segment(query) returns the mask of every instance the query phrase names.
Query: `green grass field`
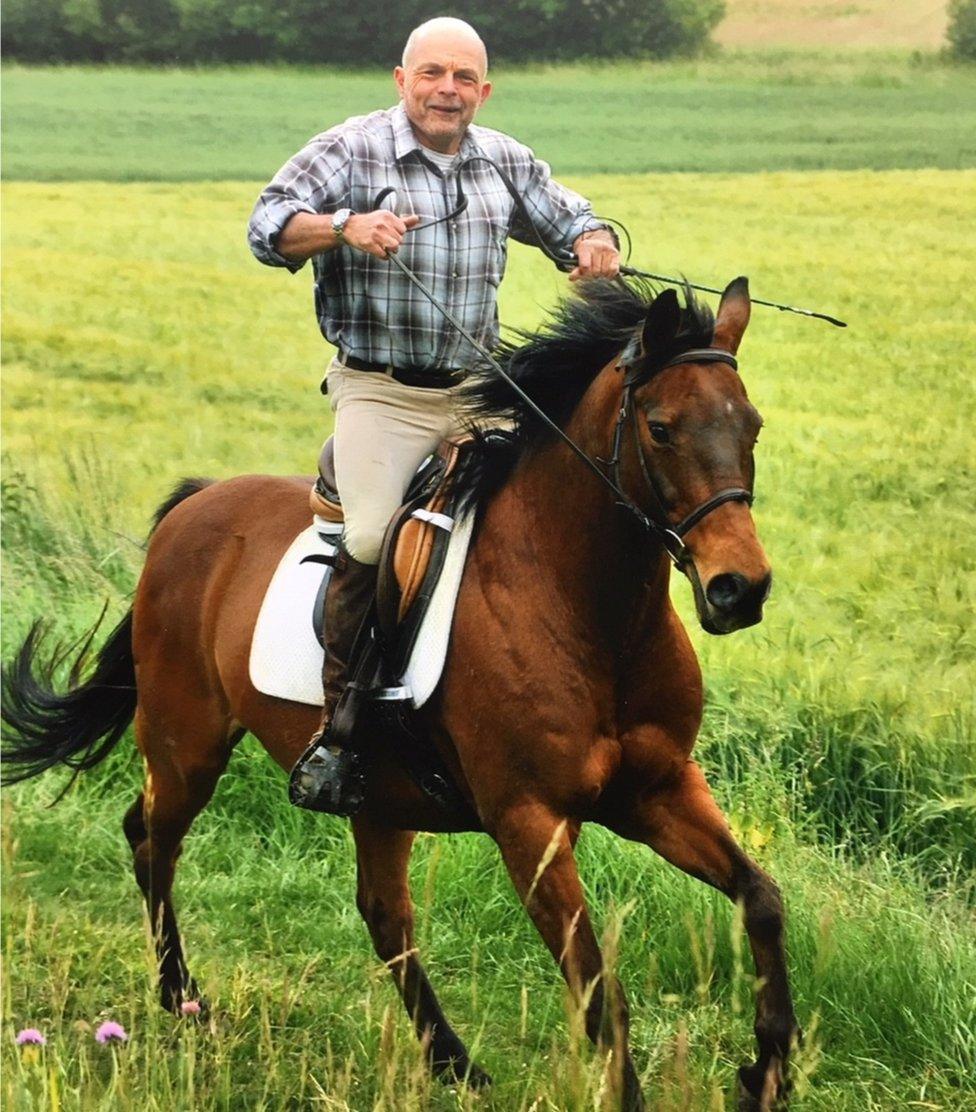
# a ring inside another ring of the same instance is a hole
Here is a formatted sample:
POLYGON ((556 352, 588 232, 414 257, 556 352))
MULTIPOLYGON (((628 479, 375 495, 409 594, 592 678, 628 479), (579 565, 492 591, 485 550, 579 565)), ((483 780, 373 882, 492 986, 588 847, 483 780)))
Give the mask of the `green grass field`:
MULTIPOLYGON (((976 165, 976 75, 971 68, 944 66, 930 59, 914 60, 905 52, 871 56, 782 51, 760 55, 745 53, 711 61, 502 70, 493 74, 497 90, 480 119, 529 143, 561 172, 745 171, 933 167, 953 169, 976 165)), ((395 99, 390 74, 260 68, 160 71, 6 66, 3 79, 5 176, 9 179, 212 180, 268 178, 306 139, 346 116, 388 106, 395 99)))
MULTIPOLYGON (((770 147, 774 174, 722 173, 721 151, 706 173, 598 175, 582 130, 574 160, 551 155, 558 173, 635 232, 636 261, 714 285, 746 272, 755 294, 824 309, 850 321, 848 331, 758 309, 741 351, 745 383, 766 420, 758 457, 756 518, 777 576, 765 623, 731 638, 710 639, 693 628, 709 688, 700 755, 742 841, 781 882, 790 914, 789 945, 799 1012, 807 1031, 795 1107, 806 1110, 976 1109, 976 751, 973 696, 974 494, 971 265, 976 243, 976 171, 897 169, 862 146, 859 169, 801 172, 770 147)), ((119 822, 140 781, 130 741, 51 809, 58 776, 4 794, 4 1095, 10 1108, 128 1109, 579 1109, 600 1107, 600 1065, 582 1045, 555 973, 485 837, 420 838, 412 867, 421 947, 448 1014, 497 1083, 485 1097, 427 1085, 391 983, 376 963, 355 909, 352 846, 345 824, 289 809, 281 776, 248 738, 188 840, 175 888, 191 966, 215 1008, 211 1024, 197 1029, 156 1013, 146 929, 119 822), (115 1052, 94 1045, 91 1027, 110 1015, 128 1027, 132 1044, 115 1052), (11 1049, 14 1030, 41 1026, 51 1041, 35 1062, 11 1049)), ((137 576, 149 512, 180 475, 310 471, 329 417, 316 386, 328 354, 313 323, 308 279, 258 267, 244 245, 243 226, 276 142, 246 147, 233 166, 249 180, 212 183, 17 181, 4 194, 4 656, 37 614, 64 636, 80 635, 107 600, 111 617, 121 613, 137 576)), ((630 992, 636 1056, 655 1109, 724 1109, 751 1039, 750 983, 732 908, 642 850, 592 828, 581 839, 581 866, 596 918, 619 945, 618 966, 630 992)), ((51 177, 43 113, 29 131, 24 100, 57 74, 9 71, 7 153, 19 178, 51 177)), ((513 248, 501 315, 510 326, 536 323, 565 282, 530 251, 513 248)), ((98 72, 88 85, 70 69, 61 78, 81 85, 75 108, 105 102, 107 78, 131 90, 117 136, 128 152, 147 82, 175 77, 98 72)), ((58 177, 108 177, 103 113, 92 111, 58 177)), ((953 116, 954 75, 921 74, 936 115, 953 116)), ((166 161, 147 147, 133 150, 127 177, 166 161)), ((681 165, 682 137, 670 137, 653 166, 681 165)), ((246 131, 231 97, 223 150, 246 131)), ((368 79, 347 78, 334 103, 351 106, 368 79)), ((912 139, 908 109, 888 126, 906 150, 912 139)), ((921 92, 892 83, 887 116, 921 92)), ((882 63, 843 60, 853 86, 882 63)), ((174 179, 194 156, 167 148, 174 179)), ((275 75, 296 90, 315 75, 275 75)), ((724 88, 716 62, 702 85, 724 88)), ((748 81, 730 61, 726 82, 748 81)), ((686 587, 675 593, 690 620, 686 587)))

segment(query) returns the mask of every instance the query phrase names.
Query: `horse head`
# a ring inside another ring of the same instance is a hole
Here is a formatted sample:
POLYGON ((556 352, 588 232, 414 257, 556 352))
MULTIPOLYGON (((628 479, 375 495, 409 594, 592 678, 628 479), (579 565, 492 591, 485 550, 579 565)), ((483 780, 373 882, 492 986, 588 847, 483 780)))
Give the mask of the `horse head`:
POLYGON ((763 421, 748 397, 734 360, 751 313, 747 279, 737 277, 722 294, 709 349, 682 344, 683 312, 674 289, 663 291, 649 305, 644 320, 620 360, 632 385, 633 438, 626 435, 632 450, 622 449, 620 467, 628 491, 642 493, 635 500, 652 520, 675 529, 684 545, 676 562, 692 583, 699 619, 706 632, 724 634, 758 623, 771 587, 771 569, 756 532, 750 508, 754 470, 753 451, 763 421))

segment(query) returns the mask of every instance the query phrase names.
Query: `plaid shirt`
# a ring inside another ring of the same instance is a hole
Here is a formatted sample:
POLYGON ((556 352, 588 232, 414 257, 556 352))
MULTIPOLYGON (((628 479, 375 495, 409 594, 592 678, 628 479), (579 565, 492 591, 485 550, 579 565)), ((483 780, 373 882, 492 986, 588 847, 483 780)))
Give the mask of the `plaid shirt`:
MULTIPOLYGON (((456 173, 445 175, 424 154, 401 104, 394 108, 351 119, 317 136, 283 166, 258 199, 247 230, 251 249, 260 262, 297 271, 305 264, 288 261, 275 250, 277 236, 295 212, 331 213, 346 206, 356 212, 372 212, 376 195, 386 186, 394 186, 396 211, 429 220, 445 216, 455 208, 456 173)), ((345 245, 313 257, 316 311, 324 337, 348 355, 400 368, 447 369, 470 367, 479 360, 475 352, 417 289, 391 264, 345 245)), ((407 233, 398 255, 489 350, 498 340, 497 288, 505 271, 508 235, 533 245, 537 244, 495 171, 486 163, 475 163, 461 171, 469 206, 456 220, 407 233)), ((498 131, 471 125, 462 140, 458 161, 477 153, 494 159, 517 185, 541 239, 553 250, 566 253, 581 232, 603 226, 594 218, 588 201, 552 180, 549 166, 536 158, 530 149, 498 131)))

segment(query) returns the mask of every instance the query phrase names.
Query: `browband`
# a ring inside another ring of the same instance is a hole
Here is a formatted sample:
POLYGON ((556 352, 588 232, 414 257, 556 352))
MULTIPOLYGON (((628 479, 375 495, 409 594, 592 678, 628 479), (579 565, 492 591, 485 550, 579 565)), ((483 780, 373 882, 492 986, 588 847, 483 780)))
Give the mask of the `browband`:
POLYGON ((738 363, 736 358, 731 352, 717 348, 703 348, 687 350, 677 355, 662 365, 661 369, 685 363, 724 363, 728 365, 734 370, 738 371, 738 363))
POLYGON ((618 367, 625 372, 624 385, 641 385, 655 374, 666 368, 686 363, 723 363, 738 371, 738 363, 736 358, 731 352, 718 348, 689 349, 676 355, 652 372, 648 372, 638 358, 631 362, 627 359, 630 354, 630 344, 618 360, 618 367))

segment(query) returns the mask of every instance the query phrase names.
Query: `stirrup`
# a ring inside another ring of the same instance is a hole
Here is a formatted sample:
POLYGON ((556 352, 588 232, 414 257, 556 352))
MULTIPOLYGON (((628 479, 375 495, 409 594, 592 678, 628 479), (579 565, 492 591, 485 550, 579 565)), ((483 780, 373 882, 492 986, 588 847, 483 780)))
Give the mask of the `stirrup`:
POLYGON ((365 793, 365 765, 360 755, 354 751, 329 745, 324 737, 313 740, 292 769, 289 780, 289 799, 292 804, 305 809, 344 816, 354 815, 361 808, 365 793))

